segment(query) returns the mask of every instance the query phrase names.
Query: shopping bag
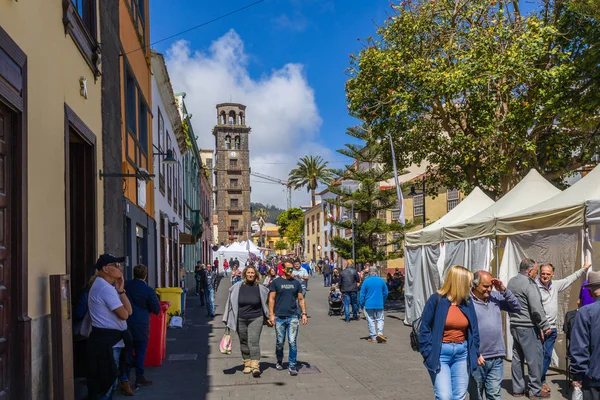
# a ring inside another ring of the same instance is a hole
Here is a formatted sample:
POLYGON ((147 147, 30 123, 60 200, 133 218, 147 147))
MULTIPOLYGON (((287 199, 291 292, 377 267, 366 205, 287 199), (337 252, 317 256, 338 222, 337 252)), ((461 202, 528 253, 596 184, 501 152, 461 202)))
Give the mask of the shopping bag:
POLYGON ((226 328, 225 332, 222 339, 220 343, 220 352, 223 354, 231 354, 232 348, 232 340, 229 328, 226 328))
POLYGON ((183 321, 182 317, 178 316, 172 316, 170 321, 169 326, 171 328, 182 328, 183 326, 183 321))

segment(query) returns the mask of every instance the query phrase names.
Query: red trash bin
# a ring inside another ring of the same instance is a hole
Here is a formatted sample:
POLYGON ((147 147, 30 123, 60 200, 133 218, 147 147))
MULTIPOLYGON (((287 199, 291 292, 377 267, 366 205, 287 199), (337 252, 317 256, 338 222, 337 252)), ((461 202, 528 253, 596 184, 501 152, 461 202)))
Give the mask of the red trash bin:
POLYGON ((161 302, 160 303, 161 312, 157 315, 151 314, 150 328, 150 332, 146 356, 144 366, 149 367, 153 367, 162 365, 166 348, 166 312, 170 306, 170 302, 161 302))

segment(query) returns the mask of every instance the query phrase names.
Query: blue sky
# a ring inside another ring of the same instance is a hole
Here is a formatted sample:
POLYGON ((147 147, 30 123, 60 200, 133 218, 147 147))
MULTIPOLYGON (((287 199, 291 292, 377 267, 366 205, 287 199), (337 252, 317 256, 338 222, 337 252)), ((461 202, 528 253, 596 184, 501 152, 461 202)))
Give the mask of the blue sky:
MULTIPOLYGON (((249 9, 154 46, 157 51, 167 54, 167 61, 175 91, 187 91, 187 100, 202 97, 202 84, 192 85, 189 81, 190 72, 183 65, 190 67, 196 51, 203 53, 202 62, 223 58, 211 53, 211 46, 221 38, 223 43, 242 42, 243 48, 242 77, 232 79, 236 81, 252 80, 250 87, 275 80, 274 75, 288 64, 300 66, 305 83, 298 83, 306 92, 305 99, 312 89, 316 110, 307 112, 315 123, 305 129, 312 143, 306 151, 322 155, 336 167, 342 167, 342 157, 334 151, 351 140, 345 133, 346 128, 356 123, 347 113, 344 88, 349 55, 361 48, 357 38, 373 35, 376 28, 373 20, 382 23, 390 4, 385 0, 352 0, 348 1, 318 0, 267 0, 249 9), (181 39, 185 40, 185 51, 192 54, 183 58, 169 57, 169 52, 181 39)), ((207 21, 251 3, 253 0, 208 1, 188 0, 151 0, 151 42, 155 42, 180 31, 207 21)), ((276 164, 262 164, 256 159, 253 166, 257 171, 284 178, 297 159, 304 155, 282 150, 283 161, 276 164)), ((203 147, 209 147, 212 140, 204 123, 193 119, 194 128, 203 147), (197 126, 202 126, 200 134, 197 126)), ((248 104, 248 120, 254 131, 262 123, 252 118, 256 104, 248 104)), ((213 104, 219 101, 230 101, 227 93, 216 94, 213 104)), ((199 78, 212 79, 204 73, 195 72, 199 78)), ((285 146, 297 147, 298 143, 289 141, 285 146)), ((293 127, 303 121, 293 120, 293 127)), ((307 198, 300 195, 302 202, 307 198)), ((237 70, 237 66, 228 69, 237 70)))

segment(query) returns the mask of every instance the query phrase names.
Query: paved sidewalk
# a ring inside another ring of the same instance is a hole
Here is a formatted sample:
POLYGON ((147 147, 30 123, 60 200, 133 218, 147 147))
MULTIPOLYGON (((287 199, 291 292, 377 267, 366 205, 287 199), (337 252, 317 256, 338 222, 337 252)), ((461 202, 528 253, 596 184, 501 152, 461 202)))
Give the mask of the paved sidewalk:
MULTIPOLYGON (((408 340, 410 328, 403 326, 403 305, 399 302, 388 303, 385 330, 388 340, 388 344, 374 344, 366 342, 367 328, 365 319, 346 323, 338 316, 327 316, 327 289, 322 287, 322 280, 320 276, 310 281, 307 299, 309 324, 300 327, 298 342, 299 375, 293 378, 285 371, 275 370, 275 334, 273 328, 264 327, 261 344, 263 376, 258 379, 242 374, 238 337, 233 334, 233 355, 221 355, 218 348, 224 329, 221 319, 229 285, 224 280, 216 295, 217 317, 211 322, 205 317, 206 311, 201 307, 197 296, 188 296, 187 315, 184 328, 179 330, 168 330, 167 357, 161 367, 147 369, 147 376, 155 385, 137 390, 135 397, 142 400, 189 399, 286 399, 319 400, 344 398, 361 400, 380 399, 433 399, 433 393, 429 376, 422 364, 420 355, 412 351, 408 340)), ((564 383, 565 376, 554 373, 549 377, 553 391, 553 399, 563 399, 559 385, 564 383)), ((510 363, 506 362, 503 398, 513 398, 505 389, 510 388, 510 363)))

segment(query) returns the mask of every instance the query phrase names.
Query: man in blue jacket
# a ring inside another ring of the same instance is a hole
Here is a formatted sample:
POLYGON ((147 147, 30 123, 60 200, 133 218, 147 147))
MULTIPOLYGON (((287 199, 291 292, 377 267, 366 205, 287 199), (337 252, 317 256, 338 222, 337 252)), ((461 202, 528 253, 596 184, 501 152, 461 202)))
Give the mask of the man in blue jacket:
POLYGON ((362 283, 360 291, 360 308, 365 309, 370 337, 367 341, 372 343, 376 342, 383 343, 387 342, 387 338, 383 335, 384 319, 384 303, 388 295, 388 290, 386 282, 378 276, 377 267, 371 266, 368 271, 369 275, 362 283))
POLYGON ((570 346, 571 360, 570 370, 573 376, 573 386, 583 389, 583 396, 584 400, 596 400, 600 399, 600 334, 598 334, 600 327, 600 271, 595 272, 590 272, 588 276, 588 283, 584 286, 590 293, 594 299, 594 303, 583 307, 577 313, 571 334, 571 342, 570 346), (595 332, 593 336, 591 332, 595 332))
POLYGON ((144 365, 150 330, 150 313, 159 314, 160 310, 160 306, 158 298, 154 290, 146 284, 147 268, 145 265, 136 265, 133 270, 134 279, 126 282, 125 287, 126 292, 132 306, 133 312, 130 316, 127 321, 128 326, 133 338, 133 349, 134 353, 133 362, 136 372, 136 386, 150 386, 153 382, 144 378, 144 365))

